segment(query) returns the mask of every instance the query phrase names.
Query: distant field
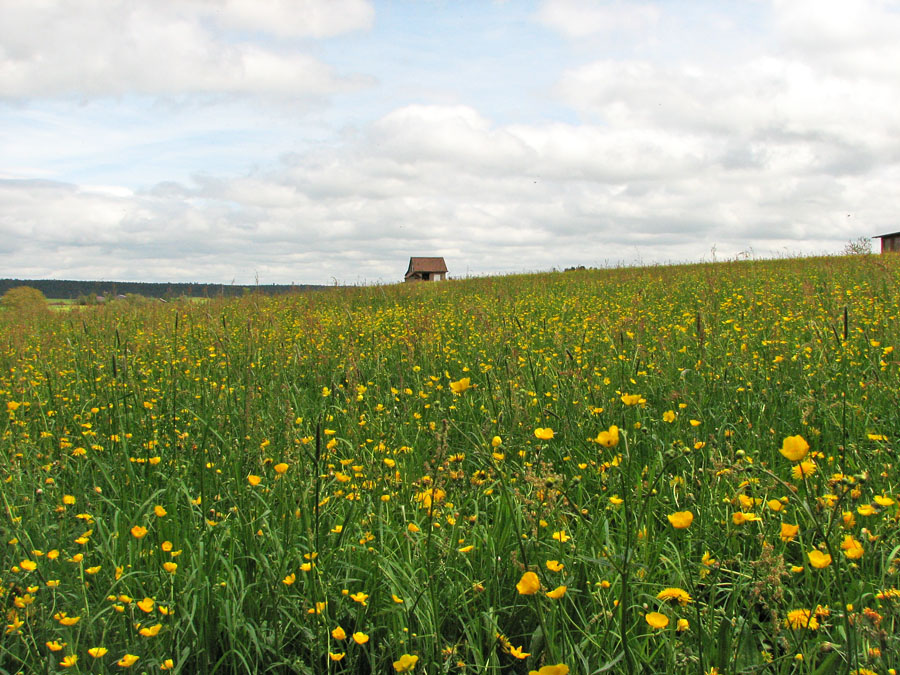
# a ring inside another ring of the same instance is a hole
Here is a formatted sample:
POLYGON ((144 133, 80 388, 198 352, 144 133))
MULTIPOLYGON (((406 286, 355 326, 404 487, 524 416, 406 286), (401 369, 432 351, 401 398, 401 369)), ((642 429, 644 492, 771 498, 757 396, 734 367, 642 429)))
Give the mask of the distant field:
POLYGON ((900 256, 851 257, 570 272, 277 296, 104 306, 75 316, 58 311, 21 325, 1 314, 0 406, 5 406, 0 443, 4 544, 0 552, 0 597, 6 612, 0 671, 104 672, 443 673, 888 673, 900 666, 898 495, 900 256))

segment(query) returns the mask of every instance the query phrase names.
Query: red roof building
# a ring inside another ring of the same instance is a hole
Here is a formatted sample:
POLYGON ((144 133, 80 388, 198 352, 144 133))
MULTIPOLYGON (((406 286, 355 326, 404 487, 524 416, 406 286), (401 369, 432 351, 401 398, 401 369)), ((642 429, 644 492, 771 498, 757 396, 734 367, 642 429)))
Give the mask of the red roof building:
POLYGON ((881 253, 892 252, 900 252, 900 232, 888 233, 890 234, 877 235, 875 238, 881 239, 881 253))
POLYGON ((405 277, 405 282, 418 281, 433 281, 446 279, 447 269, 446 263, 442 257, 411 257, 405 277))

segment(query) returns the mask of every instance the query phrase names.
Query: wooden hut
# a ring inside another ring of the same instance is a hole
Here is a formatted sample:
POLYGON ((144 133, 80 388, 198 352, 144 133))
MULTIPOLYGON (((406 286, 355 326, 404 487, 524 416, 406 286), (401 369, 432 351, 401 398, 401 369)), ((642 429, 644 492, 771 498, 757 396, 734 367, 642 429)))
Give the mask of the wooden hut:
POLYGON ((429 281, 446 280, 447 267, 443 257, 411 257, 405 277, 405 282, 418 281, 429 281))
POLYGON ((875 237, 881 239, 881 253, 892 252, 900 252, 900 232, 893 232, 895 233, 882 234, 875 237))

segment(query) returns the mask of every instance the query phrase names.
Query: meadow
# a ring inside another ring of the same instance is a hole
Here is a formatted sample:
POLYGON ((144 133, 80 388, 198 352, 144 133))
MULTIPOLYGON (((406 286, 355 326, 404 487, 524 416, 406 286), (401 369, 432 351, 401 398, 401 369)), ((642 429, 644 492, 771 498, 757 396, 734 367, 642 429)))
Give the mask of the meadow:
POLYGON ((0 672, 47 673, 573 673, 893 673, 900 665, 898 496, 900 257, 872 255, 571 272, 130 307, 127 303, 23 316, 0 314, 0 486, 3 512, 0 516, 0 672))

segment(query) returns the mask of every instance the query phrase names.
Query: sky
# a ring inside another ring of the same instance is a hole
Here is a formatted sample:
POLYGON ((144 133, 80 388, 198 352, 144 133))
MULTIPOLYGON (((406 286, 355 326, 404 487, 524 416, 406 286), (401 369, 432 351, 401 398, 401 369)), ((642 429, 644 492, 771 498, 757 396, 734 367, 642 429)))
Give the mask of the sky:
POLYGON ((900 230, 900 3, 888 0, 87 0, 0 0, 0 277, 241 284, 390 284, 402 280, 410 256, 444 256, 451 278, 559 269, 834 254, 852 240, 900 230))

